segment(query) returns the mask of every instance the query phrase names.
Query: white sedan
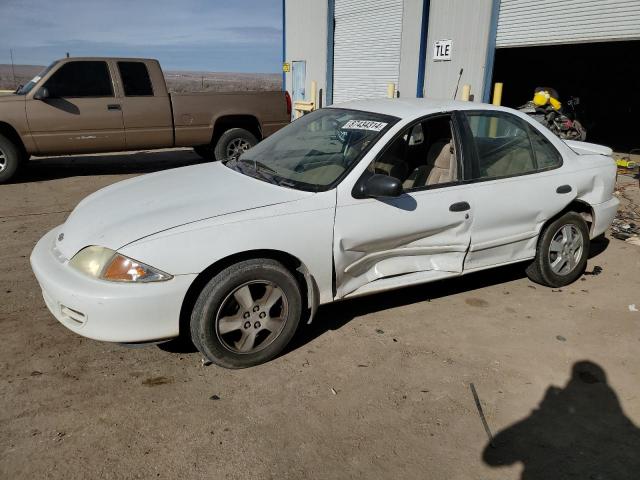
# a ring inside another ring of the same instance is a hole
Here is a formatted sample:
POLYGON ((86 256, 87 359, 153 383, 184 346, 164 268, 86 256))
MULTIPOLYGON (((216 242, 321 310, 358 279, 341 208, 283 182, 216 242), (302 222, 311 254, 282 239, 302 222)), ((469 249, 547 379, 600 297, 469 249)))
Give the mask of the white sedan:
POLYGON ((575 281, 584 272, 591 239, 604 233, 612 221, 619 203, 613 195, 616 171, 609 147, 559 140, 543 127, 515 110, 468 102, 392 99, 355 101, 307 114, 234 160, 164 171, 123 181, 96 192, 80 202, 65 223, 45 235, 36 246, 30 259, 48 308, 61 323, 80 335, 109 342, 155 342, 188 335, 204 356, 221 366, 238 369, 262 363, 277 356, 292 338, 301 320, 311 321, 318 306, 338 300, 462 275, 516 262, 527 262, 526 272, 533 281, 555 288, 575 281))

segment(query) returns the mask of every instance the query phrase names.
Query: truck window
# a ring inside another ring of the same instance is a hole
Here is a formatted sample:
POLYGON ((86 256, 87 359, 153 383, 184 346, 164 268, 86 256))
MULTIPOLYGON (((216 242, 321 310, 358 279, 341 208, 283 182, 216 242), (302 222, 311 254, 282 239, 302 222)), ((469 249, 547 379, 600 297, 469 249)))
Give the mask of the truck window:
POLYGON ((49 93, 52 98, 61 97, 113 97, 113 89, 107 63, 103 61, 73 61, 65 64, 50 77, 44 86, 49 90, 49 93))
POLYGON ((153 96, 153 90, 148 71, 146 65, 141 62, 118 62, 118 66, 124 89, 125 96, 153 96))

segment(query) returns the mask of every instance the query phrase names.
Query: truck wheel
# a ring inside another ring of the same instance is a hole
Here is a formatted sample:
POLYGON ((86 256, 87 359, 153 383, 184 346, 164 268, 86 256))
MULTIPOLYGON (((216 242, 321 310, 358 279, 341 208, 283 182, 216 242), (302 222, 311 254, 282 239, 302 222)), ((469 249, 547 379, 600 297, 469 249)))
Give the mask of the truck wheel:
POLYGON ((19 148, 10 140, 4 136, 0 134, 0 183, 3 183, 9 180, 16 172, 20 164, 21 156, 19 148))
POLYGON ((258 139, 250 132, 241 128, 232 128, 223 133, 216 143, 214 151, 216 160, 220 160, 233 159, 238 157, 247 150, 254 146, 258 143, 258 139))
POLYGON ((295 277, 279 262, 269 259, 254 259, 240 262, 227 268, 210 280, 199 295, 191 314, 191 337, 194 344, 207 359, 225 368, 245 368, 266 362, 277 356, 291 340, 298 326, 302 310, 301 292, 295 277))
POLYGON ((578 213, 568 212, 551 223, 543 230, 539 237, 536 256, 526 270, 527 276, 534 282, 550 287, 558 288, 570 284, 576 280, 583 274, 586 267, 590 245, 589 233, 586 222, 578 213))

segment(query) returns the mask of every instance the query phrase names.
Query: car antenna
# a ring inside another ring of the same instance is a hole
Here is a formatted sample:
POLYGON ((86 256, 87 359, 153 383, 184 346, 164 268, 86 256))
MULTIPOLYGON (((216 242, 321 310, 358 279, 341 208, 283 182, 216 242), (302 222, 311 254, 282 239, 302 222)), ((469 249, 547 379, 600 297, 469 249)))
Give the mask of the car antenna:
POLYGON ((453 100, 455 100, 459 86, 460 81, 463 73, 463 68, 461 68, 459 74, 455 91, 453 96, 453 100))

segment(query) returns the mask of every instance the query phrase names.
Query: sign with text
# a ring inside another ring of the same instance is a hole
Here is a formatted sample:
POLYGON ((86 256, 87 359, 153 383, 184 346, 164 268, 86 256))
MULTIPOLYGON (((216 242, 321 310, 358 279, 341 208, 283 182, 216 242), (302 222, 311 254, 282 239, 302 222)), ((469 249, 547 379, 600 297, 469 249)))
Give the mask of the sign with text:
POLYGON ((437 40, 434 45, 434 61, 450 61, 452 53, 452 40, 437 40))

